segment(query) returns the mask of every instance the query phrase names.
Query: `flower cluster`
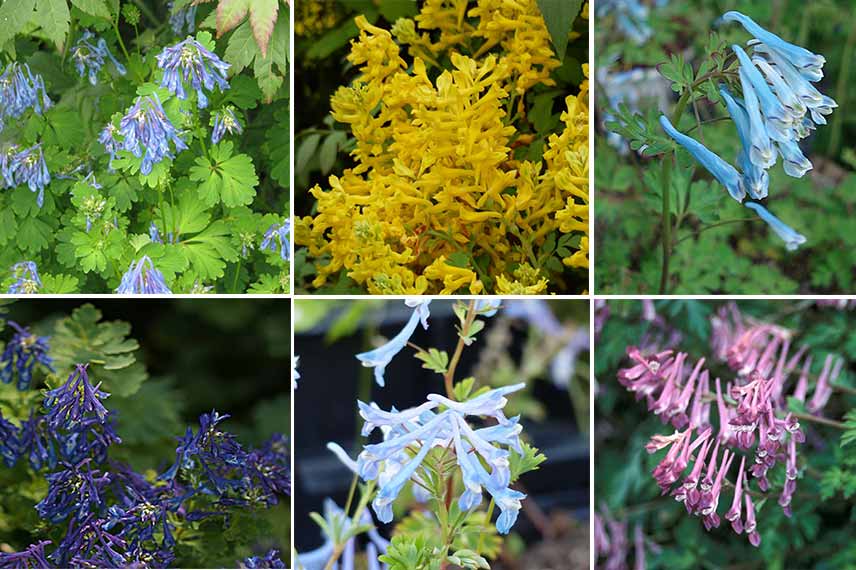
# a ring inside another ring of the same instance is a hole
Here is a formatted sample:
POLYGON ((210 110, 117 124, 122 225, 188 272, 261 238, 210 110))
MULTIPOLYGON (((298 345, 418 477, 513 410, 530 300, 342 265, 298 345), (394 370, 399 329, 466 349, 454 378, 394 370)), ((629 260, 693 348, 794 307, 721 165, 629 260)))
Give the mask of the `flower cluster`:
POLYGON ((177 151, 185 150, 187 146, 165 112, 157 93, 151 95, 140 97, 121 120, 119 130, 109 123, 102 132, 100 139, 106 150, 112 155, 118 148, 130 152, 137 158, 142 158, 140 172, 145 175, 151 173, 153 166, 166 158, 174 158, 170 145, 172 142, 177 151), (116 138, 117 134, 122 136, 122 141, 118 142, 116 138))
POLYGON ((29 294, 34 294, 38 292, 42 285, 37 266, 35 262, 29 261, 25 261, 14 264, 11 269, 12 276, 15 281, 10 286, 7 293, 12 295, 29 294))
POLYGON ((216 112, 211 119, 213 128, 211 138, 212 144, 218 144, 225 134, 234 135, 243 133, 243 128, 236 116, 233 108, 230 106, 216 112))
POLYGON ((138 261, 132 261, 128 270, 123 276, 120 284, 116 291, 119 294, 170 294, 172 293, 166 284, 162 273, 155 267, 154 263, 149 257, 144 255, 138 261))
POLYGON ((365 437, 377 428, 381 428, 386 436, 382 443, 366 445, 357 460, 357 469, 360 477, 367 481, 377 480, 380 489, 371 505, 381 522, 390 522, 392 518, 392 504, 406 483, 418 475, 417 471, 431 449, 454 449, 456 461, 463 475, 465 490, 457 502, 462 511, 470 511, 482 502, 483 488, 492 496, 501 513, 496 523, 498 532, 507 534, 515 521, 525 495, 510 488, 509 449, 513 449, 522 454, 519 437, 522 427, 518 424, 519 418, 507 419, 502 411, 507 401, 505 396, 523 388, 524 383, 511 386, 494 389, 464 402, 456 402, 438 394, 429 394, 424 405, 400 411, 384 411, 376 406, 358 402, 360 414, 365 421, 362 432, 365 437), (467 420, 470 416, 495 418, 497 424, 490 427, 473 429, 467 420), (432 411, 442 406, 446 409, 436 412, 432 411))
MULTIPOLYGON (((160 482, 151 482, 125 464, 107 459, 108 447, 121 442, 113 427, 113 416, 102 403, 110 395, 91 383, 86 365, 77 365, 67 381, 46 393, 43 416, 33 411, 20 428, 0 416, 0 456, 9 467, 26 456, 34 471, 46 470, 47 492, 35 508, 40 518, 55 525, 66 525, 65 535, 49 555, 44 551, 53 541, 39 541, 21 552, 0 552, 0 568, 100 567, 105 568, 137 567, 141 568, 166 567, 175 559, 176 525, 228 514, 228 509, 252 505, 269 506, 276 503, 280 495, 291 494, 287 440, 276 434, 260 449, 243 449, 233 437, 216 426, 228 417, 214 412, 200 417, 201 428, 195 436, 191 429, 180 441, 176 465, 161 476, 160 482), (203 498, 215 508, 194 509, 188 501, 203 498)), ((285 568, 274 550, 264 556, 245 559, 244 568, 285 568)))
POLYGON ((291 220, 287 219, 281 224, 274 224, 265 232, 261 246, 262 250, 279 251, 281 260, 288 261, 290 257, 290 250, 291 220))
POLYGON ((33 74, 27 64, 21 64, 17 62, 11 62, 5 69, 0 78, 0 133, 4 128, 5 122, 10 119, 19 119, 27 110, 32 109, 36 114, 41 114, 53 104, 47 95, 43 78, 37 74, 33 74))
POLYGON ((126 68, 115 58, 107 47, 106 41, 102 38, 98 38, 93 44, 94 34, 87 29, 71 50, 71 56, 74 62, 80 77, 88 76, 89 81, 92 85, 96 85, 98 80, 98 74, 108 58, 112 62, 117 72, 121 75, 126 75, 126 68))
MULTIPOLYGON (((785 174, 799 178, 814 167, 800 149, 799 142, 809 136, 817 126, 826 124, 826 118, 837 105, 831 98, 820 93, 812 84, 823 78, 824 57, 787 42, 762 27, 742 13, 731 11, 721 16, 723 22, 738 22, 755 38, 748 43, 752 48, 752 57, 739 45, 731 46, 738 63, 737 69, 742 98, 733 94, 727 85, 720 85, 720 94, 735 125, 742 145, 736 161, 740 171, 695 140, 679 132, 664 115, 659 120, 666 133, 682 146, 718 180, 735 200, 742 203, 747 195, 754 201, 768 197, 769 179, 768 171, 781 155, 785 174)), ((746 206, 756 212, 785 243, 788 250, 795 250, 807 239, 783 223, 758 202, 747 202, 746 206)))
MULTIPOLYGON (((606 558, 603 566, 595 566, 596 569, 613 570, 627 569, 626 561, 630 553, 630 545, 628 541, 628 530, 629 524, 627 520, 615 518, 606 507, 602 506, 593 516, 593 532, 595 559, 606 558)), ((646 568, 646 559, 647 549, 658 553, 662 548, 646 537, 641 526, 637 523, 634 528, 633 553, 635 569, 642 570, 646 568)))
POLYGON ((431 301, 407 300, 406 304, 414 309, 408 321, 402 330, 388 342, 377 348, 367 352, 357 354, 356 358, 366 367, 374 368, 374 378, 379 386, 385 386, 385 368, 391 361, 406 345, 420 322, 426 331, 428 327, 428 319, 430 315, 429 305, 431 301))
POLYGON ((295 36, 315 36, 334 28, 340 21, 342 17, 342 11, 338 2, 334 0, 309 0, 295 4, 294 30, 295 36))
POLYGON ((514 114, 523 113, 522 97, 535 85, 552 85, 551 71, 561 65, 552 52, 549 35, 535 0, 512 2, 481 0, 469 10, 465 2, 425 2, 415 20, 399 19, 391 32, 372 25, 362 15, 355 19, 361 35, 352 44, 348 59, 361 73, 351 85, 340 87, 331 98, 332 118, 348 125, 356 141, 352 156, 357 166, 329 179, 329 190, 317 185, 309 191, 317 201, 317 214, 297 220, 296 239, 317 260, 314 287, 320 287, 341 272, 373 294, 544 293, 558 270, 532 266, 533 252, 558 232, 580 237, 563 257, 569 267, 587 267, 588 191, 588 133, 587 84, 567 100, 563 133, 551 137, 542 163, 515 159, 514 147, 534 142, 531 135, 517 131, 514 114), (412 58, 404 59, 403 46, 412 58))
POLYGON ((16 331, 0 357, 0 365, 4 366, 0 372, 0 381, 8 384, 15 378, 17 388, 22 391, 30 389, 35 364, 39 364, 53 372, 52 359, 48 354, 49 348, 49 337, 41 337, 31 333, 27 327, 23 327, 10 320, 9 325, 16 331))
MULTIPOLYGON (((777 500, 787 517, 791 514, 790 506, 799 473, 797 462, 797 445, 806 441, 798 419, 786 406, 788 379, 799 369, 799 376, 790 395, 798 401, 806 402, 812 358, 805 345, 794 352, 791 347, 792 331, 779 326, 745 319, 734 305, 725 305, 712 320, 712 350, 715 357, 729 366, 737 376, 723 386, 719 378, 712 381, 703 357, 692 365, 686 353, 669 350, 645 355, 633 346, 626 351, 633 365, 618 372, 618 381, 639 399, 645 399, 649 410, 677 430, 671 436, 655 435, 645 448, 651 453, 664 449, 669 450, 652 474, 663 492, 669 493, 686 507, 688 513, 701 517, 707 530, 718 527, 721 521, 717 511, 721 493, 736 458, 741 455, 731 506, 724 516, 737 534, 745 533, 753 547, 760 543, 750 482, 754 480, 762 494, 770 491, 769 471, 782 462, 785 467, 785 483, 777 500), (711 411, 715 401, 719 428, 715 435, 711 411)), ((843 362, 828 355, 806 408, 813 414, 823 409, 831 394, 831 385, 840 373, 843 362)))
POLYGON ((13 188, 19 185, 27 185, 32 192, 37 193, 37 203, 40 208, 44 201, 44 189, 52 180, 46 164, 41 144, 37 144, 31 147, 22 150, 18 146, 13 144, 0 151, 0 175, 3 188, 13 188))
POLYGON ((197 92, 197 106, 201 109, 207 107, 208 101, 204 91, 212 91, 216 86, 220 91, 224 91, 230 87, 225 75, 230 66, 192 37, 188 37, 183 41, 173 46, 165 48, 161 54, 157 56, 158 63, 163 72, 161 87, 166 88, 180 99, 187 99, 185 84, 189 82, 190 86, 197 92))
POLYGON ((187 5, 175 11, 173 0, 168 0, 167 5, 170 14, 169 21, 170 26, 176 35, 181 35, 185 33, 192 34, 196 27, 196 20, 197 6, 194 4, 187 5))

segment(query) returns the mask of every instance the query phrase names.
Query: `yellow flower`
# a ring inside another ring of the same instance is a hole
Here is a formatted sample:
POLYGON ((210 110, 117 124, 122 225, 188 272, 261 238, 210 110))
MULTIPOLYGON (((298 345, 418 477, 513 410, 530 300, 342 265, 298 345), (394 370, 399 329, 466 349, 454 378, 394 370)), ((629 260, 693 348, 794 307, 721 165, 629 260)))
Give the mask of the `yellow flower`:
MULTIPOLYGON (((395 36, 408 50, 412 61, 406 62, 391 33, 357 16, 358 38, 353 41, 348 59, 360 73, 351 85, 339 88, 331 98, 332 118, 349 126, 353 139, 351 154, 354 166, 329 179, 327 188, 311 188, 317 214, 296 222, 295 242, 306 247, 318 271, 312 286, 319 287, 343 273, 373 294, 437 294, 521 291, 546 292, 557 263, 541 254, 545 243, 556 243, 558 233, 587 234, 588 118, 586 81, 577 96, 568 97, 563 132, 549 137, 542 160, 516 160, 513 148, 542 142, 535 134, 518 131, 508 114, 519 94, 537 83, 550 84, 549 72, 558 65, 549 47, 549 35, 534 0, 480 0, 468 13, 465 0, 427 0, 414 20, 401 20, 392 28, 395 36), (434 56, 445 50, 445 66, 437 72, 434 56), (529 262, 555 268, 535 267, 529 262)), ((584 253, 574 252, 563 261, 574 268, 587 264, 587 239, 584 253)))
POLYGON ((318 35, 334 27, 338 24, 341 14, 337 0, 302 0, 295 5, 295 18, 294 31, 296 36, 313 36, 318 35))

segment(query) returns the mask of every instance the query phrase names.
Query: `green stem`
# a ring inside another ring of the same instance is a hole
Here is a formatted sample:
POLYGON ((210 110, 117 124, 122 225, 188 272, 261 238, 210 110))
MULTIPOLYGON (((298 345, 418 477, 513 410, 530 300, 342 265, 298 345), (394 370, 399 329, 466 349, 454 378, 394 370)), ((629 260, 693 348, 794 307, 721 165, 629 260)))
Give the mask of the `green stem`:
POLYGON ((475 305, 475 301, 470 299, 464 323, 462 327, 456 348, 444 378, 445 387, 448 399, 455 400, 454 391, 454 377, 456 368, 460 359, 465 345, 463 335, 467 334, 476 316, 475 305))
POLYGON ((243 258, 239 258, 235 271, 235 275, 232 286, 232 291, 235 293, 239 292, 237 290, 240 272, 242 265, 243 258))
MULTIPOLYGON (((672 250, 671 235, 671 222, 670 207, 672 156, 666 156, 663 161, 662 178, 662 250, 663 257, 659 293, 664 294, 668 293, 670 259, 672 250)), ((692 90, 688 89, 683 92, 675 108, 671 118, 672 124, 677 124, 691 98, 692 90)))
POLYGON ((856 388, 851 387, 838 384, 831 384, 831 388, 833 389, 849 395, 856 395, 856 388))
POLYGON ((692 237, 698 236, 705 231, 718 227, 733 224, 735 223, 760 221, 760 218, 739 218, 741 219, 726 220, 705 226, 696 231, 689 234, 681 238, 674 243, 676 245, 692 237))
POLYGON ((111 19, 110 20, 111 23, 121 49, 126 59, 126 62, 130 60, 129 52, 127 50, 118 27, 118 22, 119 16, 118 13, 115 20, 111 19))
MULTIPOLYGON (((845 107, 847 102, 849 90, 849 76, 856 46, 856 21, 851 28, 843 51, 841 68, 838 77, 835 99, 841 109, 845 107)), ((834 115, 833 120, 828 150, 828 156, 832 157, 836 157, 840 147, 845 116, 843 113, 839 112, 834 115)), ((851 22, 856 16, 856 10, 851 16, 851 22)))
MULTIPOLYGON (((495 502, 492 497, 487 512, 486 525, 490 525, 492 518, 495 506, 495 502)), ((482 528, 479 534, 479 538, 476 551, 479 555, 482 551, 482 546, 484 533, 482 528)))
POLYGON ((793 416, 804 421, 815 423, 844 431, 848 429, 845 423, 810 414, 797 412, 790 412, 793 416))

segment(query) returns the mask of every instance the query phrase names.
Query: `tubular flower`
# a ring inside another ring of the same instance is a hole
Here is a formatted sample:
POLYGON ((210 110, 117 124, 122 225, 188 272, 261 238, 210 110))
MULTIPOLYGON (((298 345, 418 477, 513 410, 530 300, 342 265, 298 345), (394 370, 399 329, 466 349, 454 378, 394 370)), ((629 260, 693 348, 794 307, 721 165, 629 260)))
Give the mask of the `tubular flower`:
POLYGON ((173 46, 165 48, 161 54, 157 56, 158 63, 164 73, 160 86, 167 89, 181 99, 186 99, 185 83, 189 82, 191 87, 197 92, 197 106, 201 109, 207 107, 208 101, 204 91, 213 91, 216 85, 220 91, 224 91, 230 87, 225 75, 231 65, 221 60, 218 56, 190 36, 183 41, 173 46))
POLYGON ((10 187, 26 184, 32 193, 37 193, 37 204, 40 209, 44 201, 44 189, 51 182, 51 177, 47 167, 41 145, 39 144, 24 150, 13 153, 3 165, 3 182, 10 187))
MULTIPOLYGON (((722 307, 712 319, 711 348, 716 359, 725 363, 737 376, 725 384, 717 377, 713 391, 704 358, 690 366, 686 353, 669 351, 643 356, 634 346, 627 349, 633 365, 619 371, 618 380, 639 399, 645 398, 651 411, 680 430, 669 436, 655 435, 646 447, 650 453, 669 448, 653 474, 664 494, 669 493, 686 506, 688 513, 701 517, 708 530, 719 525, 719 495, 737 454, 741 455, 731 505, 725 516, 737 534, 745 533, 753 547, 760 545, 750 487, 753 481, 762 493, 770 491, 769 471, 781 462, 785 468, 785 483, 777 500, 786 516, 791 516, 791 503, 800 474, 797 458, 798 445, 806 440, 796 416, 789 412, 785 388, 791 375, 799 375, 790 397, 805 402, 808 390, 808 376, 812 361, 806 346, 792 351, 793 332, 780 326, 745 319, 733 303, 722 307), (711 414, 711 402, 715 402, 719 429, 715 436, 711 414)), ((843 360, 828 355, 806 408, 813 414, 820 412, 829 400, 832 384, 842 372, 843 360)))
POLYGON ((116 59, 107 47, 106 42, 103 38, 99 38, 94 44, 92 41, 95 36, 87 29, 71 50, 71 56, 77 69, 78 73, 81 77, 87 76, 92 86, 97 84, 97 75, 105 63, 105 58, 111 61, 120 75, 126 75, 126 68, 120 63, 116 59))
POLYGON ((291 219, 287 219, 281 224, 273 224, 265 233, 260 247, 264 250, 276 251, 279 250, 282 261, 289 261, 290 251, 291 219))
POLYGON ((120 284, 116 291, 119 294, 173 294, 165 282, 163 274, 156 268, 153 261, 147 256, 143 256, 137 261, 132 261, 128 270, 123 276, 120 284))
POLYGON ((176 11, 174 8, 174 4, 173 0, 168 0, 167 5, 170 14, 169 21, 170 26, 176 35, 182 35, 185 31, 189 34, 195 30, 196 24, 196 19, 197 5, 188 5, 176 11))
MULTIPOLYGON (((140 97, 120 121, 119 133, 124 137, 121 148, 132 153, 136 158, 142 158, 140 172, 145 175, 151 173, 153 165, 173 156, 170 146, 171 141, 174 145, 177 151, 183 150, 187 147, 163 109, 157 93, 148 96, 140 97)), ((108 142, 105 147, 110 153, 112 144, 108 142)), ((114 132, 109 131, 111 136, 115 136, 114 132)))
POLYGON ((15 295, 22 294, 36 294, 43 285, 39 276, 36 263, 31 261, 27 261, 14 264, 11 269, 12 276, 16 281, 10 285, 7 293, 15 295))
POLYGON ((273 548, 266 555, 249 557, 243 560, 240 565, 240 568, 253 569, 284 569, 286 566, 279 556, 279 552, 273 548))
POLYGON ((39 364, 53 372, 52 359, 48 354, 49 346, 49 337, 40 337, 30 333, 29 329, 10 321, 9 323, 16 332, 7 345, 0 359, 0 365, 4 365, 0 373, 0 380, 4 383, 10 383, 13 377, 17 376, 17 388, 22 391, 29 389, 35 365, 39 364))
POLYGON ((53 543, 49 540, 45 540, 31 545, 23 551, 10 553, 4 552, 0 552, 0 568, 50 568, 51 566, 46 557, 45 550, 46 546, 53 543))
POLYGON ((428 318, 430 314, 429 306, 430 301, 407 300, 406 304, 414 309, 406 325, 395 337, 385 344, 373 350, 355 355, 357 359, 366 367, 374 368, 374 376, 377 384, 382 387, 386 385, 384 375, 386 367, 397 354, 404 348, 420 322, 426 331, 428 327, 428 318))
POLYGON ((29 108, 39 115, 52 106, 52 104, 46 93, 44 81, 40 75, 33 75, 28 65, 12 62, 6 68, 0 77, 0 132, 2 132, 6 120, 20 118, 29 108))
POLYGON ((91 468, 91 460, 87 459, 75 465, 64 464, 62 470, 45 476, 48 482, 48 492, 45 498, 35 506, 40 517, 53 523, 57 523, 72 515, 79 519, 85 519, 89 510, 97 511, 103 506, 103 491, 109 481, 109 476, 91 468))
POLYGON ((384 432, 384 442, 366 445, 356 461, 356 472, 366 481, 377 480, 379 490, 371 505, 379 519, 387 523, 393 519, 392 504, 406 483, 421 478, 418 470, 431 448, 453 449, 463 478, 464 491, 457 501, 463 511, 471 510, 481 503, 484 489, 492 496, 501 513, 496 522, 497 531, 506 535, 515 521, 525 495, 510 488, 511 480, 509 457, 511 448, 521 454, 519 418, 507 419, 502 411, 508 400, 504 397, 523 388, 523 383, 491 390, 464 402, 456 402, 438 394, 430 394, 425 404, 402 411, 384 411, 376 406, 358 402, 360 414, 365 421, 362 433, 367 436, 378 427, 384 432), (466 420, 469 416, 494 418, 496 425, 474 430, 466 420), (441 406, 445 409, 437 414, 433 411, 441 406))
POLYGON ((294 32, 296 36, 304 37, 318 35, 337 26, 342 16, 340 5, 334 0, 311 0, 303 2, 296 3, 294 7, 295 12, 294 19, 294 32))
MULTIPOLYGON (((488 294, 511 288, 514 270, 532 259, 531 252, 560 233, 580 234, 581 241, 568 249, 587 250, 587 141, 587 87, 584 83, 579 94, 568 98, 564 133, 550 139, 544 163, 515 159, 511 146, 532 143, 532 137, 518 133, 506 114, 510 100, 537 83, 550 84, 550 71, 558 65, 551 52, 549 36, 535 1, 505 2, 481 0, 470 10, 466 1, 426 1, 414 20, 399 20, 391 33, 356 17, 360 37, 353 41, 348 59, 361 73, 351 85, 341 87, 331 98, 332 118, 348 125, 356 141, 352 156, 357 166, 329 179, 329 189, 316 186, 309 191, 317 201, 317 214, 296 221, 296 239, 316 260, 317 275, 312 285, 317 288, 342 273, 374 294, 488 294), (468 56, 458 51, 474 38, 482 39, 481 47, 468 56), (412 59, 405 60, 392 34, 408 49, 412 59), (442 59, 452 64, 436 73, 428 71, 442 59), (521 245, 518 235, 527 235, 527 245, 521 245)), ((543 267, 536 267, 541 277, 523 286, 543 293, 554 275, 543 267)), ((566 266, 586 267, 586 253, 567 255, 566 266)))
POLYGON ((213 123, 213 128, 211 138, 212 144, 218 144, 225 134, 241 134, 243 129, 234 112, 234 110, 231 106, 220 110, 216 113, 212 119, 213 123))

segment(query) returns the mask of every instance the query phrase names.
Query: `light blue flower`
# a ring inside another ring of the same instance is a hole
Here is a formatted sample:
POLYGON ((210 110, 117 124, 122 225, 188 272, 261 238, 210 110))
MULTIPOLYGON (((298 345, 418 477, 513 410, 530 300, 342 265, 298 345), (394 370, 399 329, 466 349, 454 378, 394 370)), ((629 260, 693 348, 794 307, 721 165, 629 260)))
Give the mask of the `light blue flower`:
POLYGON ((9 118, 18 119, 29 109, 40 115, 53 104, 47 95, 43 78, 38 74, 33 74, 27 64, 13 62, 8 65, 0 76, 0 133, 4 128, 5 120, 9 118))
POLYGON ((738 45, 733 45, 732 49, 737 56, 740 63, 740 69, 746 76, 759 100, 761 113, 764 118, 768 133, 775 141, 788 140, 790 136, 790 131, 796 119, 801 118, 793 116, 787 108, 777 98, 763 76, 743 49, 738 45))
POLYGON ((733 98, 726 86, 722 85, 720 89, 720 93, 735 124, 741 143, 741 147, 737 161, 743 173, 744 186, 752 199, 762 199, 768 195, 769 181, 769 176, 766 170, 753 163, 749 156, 749 120, 745 109, 742 104, 733 98))
POLYGON ((806 79, 816 82, 823 78, 822 69, 826 61, 823 56, 815 54, 804 48, 785 41, 775 34, 766 30, 749 17, 737 11, 729 11, 722 16, 723 21, 734 21, 739 23, 753 36, 767 47, 795 66, 806 79))
POLYGON ((292 387, 295 391, 298 386, 297 379, 298 381, 301 377, 298 371, 299 360, 299 356, 293 356, 292 367, 292 387))
POLYGON ((745 198, 746 192, 740 175, 737 170, 703 145, 694 139, 681 133, 674 128, 666 116, 660 116, 660 123, 666 133, 682 146, 724 186, 732 197, 740 203, 745 198))
POLYGON ((812 163, 805 157, 796 140, 792 140, 776 143, 779 151, 783 158, 783 166, 786 173, 790 176, 797 178, 801 178, 807 172, 813 169, 812 163))
POLYGON ((261 249, 266 250, 275 251, 279 250, 282 261, 288 261, 290 257, 290 241, 291 223, 290 219, 286 219, 282 224, 273 224, 266 232, 261 243, 261 249))
POLYGON ((743 93, 745 108, 749 121, 749 138, 750 142, 749 155, 752 162, 762 168, 766 169, 775 165, 777 155, 770 138, 760 107, 760 102, 745 68, 741 66, 739 70, 739 75, 743 93))
POLYGON ((32 193, 37 193, 36 203, 40 209, 44 203, 44 191, 51 179, 40 143, 31 147, 12 155, 8 163, 4 167, 4 180, 11 176, 14 186, 26 184, 32 193))
POLYGON ((93 85, 97 85, 97 77, 98 73, 105 64, 105 58, 110 60, 114 65, 118 73, 124 76, 126 73, 126 69, 113 55, 107 47, 106 41, 100 37, 94 44, 91 40, 96 36, 89 31, 87 29, 71 50, 71 57, 74 62, 80 77, 88 76, 89 81, 93 85))
POLYGON ((160 85, 175 94, 181 100, 188 98, 184 83, 188 83, 197 92, 197 106, 201 109, 207 107, 208 101, 205 91, 212 92, 216 86, 221 92, 229 88, 226 76, 230 65, 222 60, 215 54, 206 48, 192 37, 187 37, 184 41, 166 48, 157 57, 158 64, 163 71, 163 77, 160 85))
POLYGON ((453 401, 440 394, 428 394, 427 401, 441 404, 463 415, 486 416, 492 417, 501 422, 507 421, 502 411, 507 402, 506 395, 516 392, 525 388, 525 382, 493 389, 475 397, 463 402, 453 401))
POLYGON ((744 205, 757 213, 785 243, 787 250, 792 251, 796 250, 800 245, 806 242, 806 238, 785 224, 760 204, 753 202, 748 202, 744 205))
POLYGON ((478 299, 475 304, 475 309, 478 314, 485 317, 494 317, 502 305, 502 301, 499 299, 478 299))
MULTIPOLYGON (((136 158, 142 158, 140 171, 144 176, 151 173, 153 165, 174 156, 171 150, 170 141, 174 144, 176 151, 186 150, 187 146, 166 114, 157 93, 151 95, 138 98, 135 103, 121 120, 119 132, 124 138, 121 148, 132 153, 136 158)), ((113 131, 109 130, 102 131, 102 145, 106 139, 105 148, 111 153, 113 131)))
POLYGON ((132 261, 128 270, 123 276, 120 285, 115 291, 119 294, 170 294, 172 293, 166 284, 163 275, 155 266, 153 262, 149 257, 144 255, 137 261, 132 261))
POLYGON ((225 134, 242 134, 243 128, 237 118, 232 107, 230 106, 216 112, 213 118, 213 128, 211 138, 212 144, 218 144, 225 134))
POLYGON ((405 327, 387 343, 373 350, 358 354, 355 357, 362 362, 364 367, 374 367, 374 376, 377 384, 382 387, 386 385, 384 375, 386 367, 397 354, 404 348, 416 329, 420 321, 426 331, 428 327, 427 320, 430 314, 429 308, 430 300, 407 300, 406 305, 415 308, 405 327))
POLYGON ((36 263, 31 261, 25 261, 14 264, 11 269, 12 275, 16 281, 9 287, 7 294, 34 294, 38 292, 42 285, 38 272, 36 263))

